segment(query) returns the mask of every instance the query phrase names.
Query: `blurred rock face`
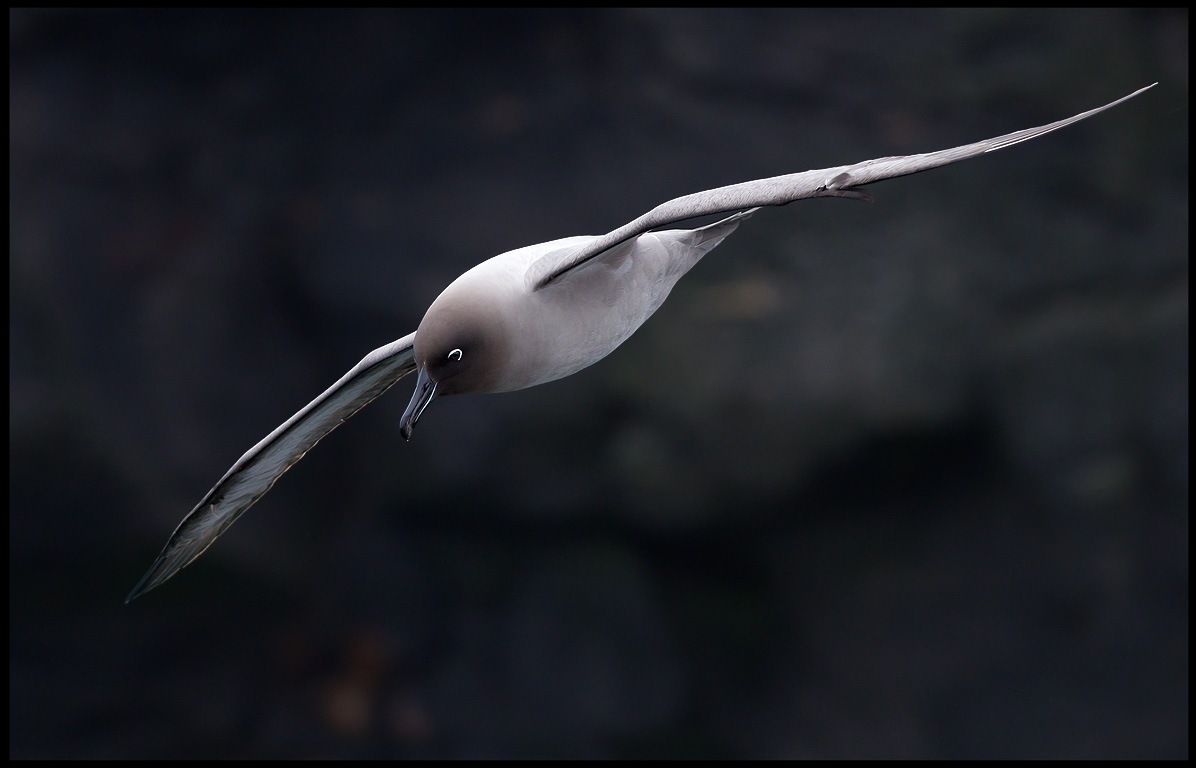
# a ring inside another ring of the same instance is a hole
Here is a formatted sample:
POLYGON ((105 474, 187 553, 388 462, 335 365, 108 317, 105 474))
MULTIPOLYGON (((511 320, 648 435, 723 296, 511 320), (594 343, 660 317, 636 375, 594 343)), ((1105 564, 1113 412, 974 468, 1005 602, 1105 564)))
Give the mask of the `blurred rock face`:
POLYGON ((1187 130, 1173 106, 1187 86, 1187 13, 618 12, 594 13, 11 13, 10 18, 10 471, 13 756, 290 755, 386 756, 1186 756, 1187 251, 1187 130), (406 447, 396 434, 407 382, 325 441, 197 565, 132 613, 113 609, 175 523, 240 454, 373 349, 414 329, 430 301, 463 269, 504 250, 572 234, 601 234, 676 194, 813 167, 942 148, 1073 114, 1157 79, 1159 90, 1088 123, 999 155, 876 186, 876 205, 820 200, 760 213, 683 280, 658 315, 607 360, 567 380, 506 396, 446 399, 406 447))

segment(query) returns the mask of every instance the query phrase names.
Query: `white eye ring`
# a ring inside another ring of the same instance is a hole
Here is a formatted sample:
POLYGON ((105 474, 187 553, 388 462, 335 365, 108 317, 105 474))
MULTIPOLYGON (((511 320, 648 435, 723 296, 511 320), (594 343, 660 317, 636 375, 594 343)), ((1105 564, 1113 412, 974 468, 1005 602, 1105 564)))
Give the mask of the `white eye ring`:
POLYGON ((451 351, 447 354, 447 359, 452 360, 461 360, 463 355, 462 350, 458 348, 456 348, 451 351))

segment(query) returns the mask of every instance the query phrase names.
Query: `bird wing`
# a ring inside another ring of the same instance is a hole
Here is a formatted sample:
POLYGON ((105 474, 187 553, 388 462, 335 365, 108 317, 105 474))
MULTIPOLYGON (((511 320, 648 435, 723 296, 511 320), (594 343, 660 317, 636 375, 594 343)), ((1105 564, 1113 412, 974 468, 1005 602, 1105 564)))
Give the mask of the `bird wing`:
POLYGON ((413 349, 415 332, 396 341, 372 351, 338 381, 244 454, 181 522, 154 563, 126 598, 127 603, 164 582, 199 556, 242 514, 269 490, 277 479, 302 457, 323 437, 416 368, 413 349))
POLYGON ((870 200, 868 193, 854 188, 883 180, 920 172, 1005 148, 1046 134, 1090 117, 1132 98, 1153 87, 1155 83, 1105 105, 1053 123, 950 149, 921 154, 880 158, 843 166, 784 175, 726 186, 680 197, 664 203, 625 225, 580 247, 564 248, 547 254, 531 264, 525 274, 531 290, 538 290, 571 270, 581 266, 615 245, 653 229, 691 218, 762 206, 782 206, 797 200, 815 197, 844 197, 870 200))

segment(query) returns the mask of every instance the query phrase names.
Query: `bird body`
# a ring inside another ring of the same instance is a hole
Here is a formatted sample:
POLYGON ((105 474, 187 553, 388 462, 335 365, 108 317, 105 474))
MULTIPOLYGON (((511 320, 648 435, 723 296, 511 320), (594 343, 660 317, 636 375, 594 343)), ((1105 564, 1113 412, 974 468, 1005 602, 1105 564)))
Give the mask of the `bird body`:
POLYGON ((563 378, 602 359, 629 337, 660 307, 678 280, 761 206, 779 206, 810 197, 869 198, 862 185, 923 171, 1015 145, 1078 122, 1136 96, 1150 85, 1111 103, 1061 121, 946 150, 908 156, 888 157, 726 186, 676 198, 603 236, 571 237, 517 249, 482 262, 453 281, 430 306, 416 331, 370 353, 341 379, 243 455, 178 526, 154 563, 128 596, 126 603, 162 583, 195 559, 322 437, 411 372, 417 373, 415 391, 398 427, 405 439, 435 396, 515 390, 563 378), (734 215, 697 229, 657 230, 676 222, 735 211, 734 215))
POLYGON ((463 273, 431 304, 415 336, 415 359, 423 360, 431 349, 462 350, 462 363, 473 355, 484 354, 494 362, 478 367, 485 375, 467 382, 460 376, 441 382, 437 395, 512 391, 563 378, 604 358, 628 338, 660 307, 675 284, 707 253, 724 240, 751 212, 743 212, 698 229, 649 232, 619 244, 557 280, 538 288, 525 278, 534 263, 576 250, 599 239, 593 236, 569 237, 514 250, 489 259, 463 273), (443 339, 439 332, 450 329, 460 335, 443 339), (479 339, 497 348, 478 350, 479 339))

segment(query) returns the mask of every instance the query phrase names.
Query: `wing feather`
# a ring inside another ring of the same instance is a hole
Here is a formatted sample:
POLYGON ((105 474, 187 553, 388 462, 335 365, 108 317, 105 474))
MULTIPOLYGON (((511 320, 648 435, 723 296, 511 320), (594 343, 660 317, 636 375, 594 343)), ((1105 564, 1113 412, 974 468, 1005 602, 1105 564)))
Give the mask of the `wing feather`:
POLYGON ((1053 123, 958 147, 922 154, 879 158, 848 165, 779 176, 731 185, 683 196, 662 204, 629 223, 576 249, 563 249, 546 255, 529 266, 526 277, 533 290, 538 290, 567 272, 587 262, 613 246, 651 230, 687 219, 760 206, 781 206, 798 200, 815 197, 845 197, 868 199, 867 193, 854 188, 867 184, 924 171, 1008 147, 1046 134, 1090 117, 1132 98, 1153 87, 1155 83, 1105 105, 1053 123))
POLYGON ((395 342, 372 351, 338 381, 244 454, 181 522, 152 566, 126 598, 126 603, 163 583, 205 551, 232 523, 269 490, 277 479, 321 439, 415 368, 412 333, 395 342))

